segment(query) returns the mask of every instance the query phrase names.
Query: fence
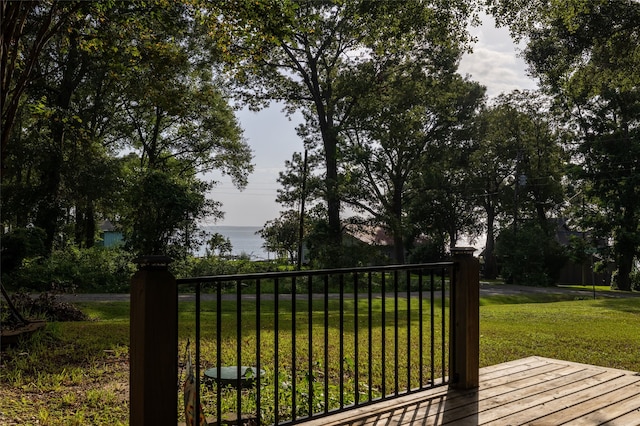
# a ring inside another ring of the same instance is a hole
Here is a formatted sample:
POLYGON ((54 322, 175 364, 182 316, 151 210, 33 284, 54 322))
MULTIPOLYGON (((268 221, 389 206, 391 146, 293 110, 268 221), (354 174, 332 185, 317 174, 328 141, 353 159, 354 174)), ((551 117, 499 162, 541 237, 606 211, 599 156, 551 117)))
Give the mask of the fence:
POLYGON ((171 282, 163 296, 175 295, 174 302, 163 304, 163 312, 143 318, 133 310, 151 310, 151 299, 140 295, 151 291, 138 291, 150 277, 159 280, 160 267, 150 262, 142 268, 132 284, 131 401, 131 424, 177 424, 176 376, 184 380, 190 346, 194 370, 195 398, 202 403, 204 413, 218 424, 294 424, 406 394, 444 385, 467 387, 477 386, 477 325, 473 305, 477 306, 477 264, 468 252, 461 252, 456 261, 430 264, 189 278, 171 282), (177 366, 160 370, 156 359, 152 372, 141 359, 153 349, 150 344, 135 344, 136 337, 152 334, 166 337, 164 333, 150 332, 151 326, 170 329, 164 350, 171 352, 162 362, 174 364, 180 347, 180 375, 177 366), (163 415, 145 407, 144 401, 154 397, 163 388, 163 415), (178 303, 177 287, 184 302, 178 303), (165 373, 174 379, 157 376, 165 373))

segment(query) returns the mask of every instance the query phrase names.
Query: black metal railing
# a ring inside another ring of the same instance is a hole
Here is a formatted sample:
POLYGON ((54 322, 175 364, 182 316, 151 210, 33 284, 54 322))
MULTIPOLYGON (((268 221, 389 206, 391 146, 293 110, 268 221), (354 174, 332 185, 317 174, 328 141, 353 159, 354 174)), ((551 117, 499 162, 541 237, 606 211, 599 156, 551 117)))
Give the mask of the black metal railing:
POLYGON ((202 403, 205 414, 221 425, 223 420, 244 424, 280 424, 295 423, 414 392, 448 384, 450 352, 449 291, 455 269, 451 261, 430 264, 200 277, 177 280, 182 297, 194 299, 180 304, 178 315, 179 345, 193 340, 196 399, 202 403))

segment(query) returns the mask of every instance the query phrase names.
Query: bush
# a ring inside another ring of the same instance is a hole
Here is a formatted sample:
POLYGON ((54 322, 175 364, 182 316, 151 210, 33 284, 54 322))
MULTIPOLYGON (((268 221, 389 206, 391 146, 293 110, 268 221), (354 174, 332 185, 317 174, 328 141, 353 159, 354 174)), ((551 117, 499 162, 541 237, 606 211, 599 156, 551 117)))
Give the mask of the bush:
POLYGON ((97 247, 82 249, 71 247, 64 250, 54 251, 49 258, 39 257, 24 259, 20 268, 9 274, 3 275, 3 282, 10 288, 44 292, 53 289, 60 292, 120 292, 128 290, 130 279, 135 270, 135 266, 131 261, 130 254, 122 249, 97 247))
POLYGON ((170 271, 178 278, 196 277, 201 276, 242 274, 253 273, 271 272, 279 270, 277 262, 263 261, 237 260, 229 260, 214 256, 210 256, 200 258, 190 257, 170 263, 170 271))
POLYGON ((31 227, 33 228, 18 228, 2 236, 1 241, 1 269, 3 273, 9 273, 15 270, 21 266, 24 259, 44 256, 46 253, 44 241, 46 237, 44 230, 40 228, 31 227))
POLYGON ((501 263, 501 274, 507 280, 517 284, 532 286, 550 286, 556 283, 560 274, 561 270, 568 258, 566 251, 552 236, 547 235, 541 227, 535 222, 528 222, 521 225, 515 234, 513 229, 506 229, 501 232, 496 241, 496 253, 501 263))

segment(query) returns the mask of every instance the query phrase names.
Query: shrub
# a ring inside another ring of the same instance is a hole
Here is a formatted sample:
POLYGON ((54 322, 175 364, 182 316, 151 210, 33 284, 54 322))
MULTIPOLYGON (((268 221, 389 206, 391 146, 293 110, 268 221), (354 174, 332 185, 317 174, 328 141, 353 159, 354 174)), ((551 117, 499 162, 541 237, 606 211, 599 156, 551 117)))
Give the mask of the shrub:
POLYGON ((20 267, 25 258, 30 258, 44 256, 46 253, 44 241, 46 237, 44 230, 40 228, 30 227, 32 228, 18 228, 2 236, 1 241, 2 246, 1 251, 1 268, 3 273, 8 273, 20 267))
POLYGON ((64 250, 54 251, 49 258, 39 257, 24 259, 20 268, 9 274, 3 275, 3 280, 9 288, 17 289, 21 288, 35 291, 44 292, 53 289, 60 292, 120 292, 128 289, 130 278, 136 268, 131 261, 130 254, 122 249, 97 247, 86 249, 79 249, 72 246, 64 250))
POLYGON ((568 257, 564 248, 551 236, 547 235, 541 227, 535 222, 527 222, 521 225, 515 233, 513 229, 508 228, 502 231, 496 241, 496 254, 500 259, 502 276, 506 279, 510 279, 516 284, 532 286, 548 286, 556 283, 562 268, 568 257))

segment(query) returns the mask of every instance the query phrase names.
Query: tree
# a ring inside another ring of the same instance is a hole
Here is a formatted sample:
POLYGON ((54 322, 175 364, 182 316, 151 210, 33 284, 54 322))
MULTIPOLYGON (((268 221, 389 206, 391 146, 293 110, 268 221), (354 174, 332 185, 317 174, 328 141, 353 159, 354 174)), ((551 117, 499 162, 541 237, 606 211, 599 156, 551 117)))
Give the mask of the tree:
POLYGON ((131 227, 129 231, 138 252, 156 253, 165 250, 171 241, 170 235, 182 229, 194 227, 197 219, 205 215, 220 216, 217 203, 205 200, 205 195, 213 185, 202 181, 196 175, 215 169, 231 176, 234 183, 241 188, 246 185, 247 175, 251 170, 251 151, 241 135, 241 130, 224 94, 200 63, 202 57, 189 41, 190 31, 188 22, 183 24, 187 27, 175 29, 176 19, 167 11, 162 15, 167 24, 141 39, 137 45, 140 53, 136 66, 123 82, 121 115, 117 117, 119 125, 117 139, 136 153, 137 161, 129 188, 131 200, 146 200, 148 204, 142 203, 132 204, 125 220, 131 227), (174 204, 169 203, 165 197, 174 190, 173 199, 174 204), (147 191, 140 192, 137 187, 145 187, 147 191))
POLYGON ((515 91, 500 96, 477 116, 475 140, 469 168, 474 189, 473 193, 485 214, 487 235, 484 254, 485 264, 485 276, 494 279, 497 273, 494 255, 496 223, 499 219, 504 224, 512 220, 514 232, 520 220, 535 218, 547 237, 553 237, 554 230, 547 226, 548 213, 552 208, 561 204, 563 197, 562 185, 564 154, 562 147, 565 133, 557 124, 545 98, 536 93, 515 91))
MULTIPOLYGON (((449 57, 439 57, 440 63, 432 63, 431 58, 399 64, 386 70, 390 75, 384 85, 376 87, 370 80, 373 90, 364 94, 362 99, 353 109, 354 125, 347 133, 348 143, 344 149, 347 166, 346 185, 348 190, 345 201, 359 210, 368 214, 375 224, 381 224, 392 233, 394 241, 394 260, 398 263, 404 263, 406 246, 405 236, 411 234, 419 217, 424 219, 425 211, 421 203, 427 201, 422 196, 426 191, 424 175, 446 171, 438 167, 436 158, 443 158, 442 151, 459 149, 458 139, 465 122, 469 120, 483 95, 483 88, 479 85, 465 80, 455 73, 457 52, 452 50, 449 57), (421 210, 421 215, 409 212, 409 206, 421 210), (416 198, 420 199, 420 203, 412 203, 416 198)), ((365 69, 362 78, 371 80, 376 78, 376 73, 372 74, 365 69)), ((452 217, 448 215, 449 224, 452 217)))
MULTIPOLYGON (((249 79, 251 90, 247 94, 254 99, 284 101, 290 111, 301 110, 308 127, 315 129, 323 156, 325 172, 324 179, 329 240, 335 252, 332 258, 333 267, 340 263, 341 231, 340 215, 341 205, 340 178, 342 141, 341 134, 351 117, 351 107, 358 99, 353 97, 350 75, 361 64, 382 58, 381 72, 386 64, 402 56, 411 57, 446 55, 449 48, 456 49, 467 40, 466 25, 471 10, 466 1, 449 2, 339 1, 251 2, 237 0, 223 13, 225 21, 233 23, 237 42, 231 49, 230 55, 238 69, 238 80, 244 83, 249 79)), ((220 28, 217 18, 214 26, 220 28)), ((384 72, 378 75, 384 79, 384 72)))
POLYGON ((207 245, 206 252, 207 256, 211 256, 217 252, 219 256, 224 256, 225 254, 230 255, 233 249, 230 239, 226 237, 219 233, 215 233, 207 240, 207 245))
POLYGON ((288 257, 291 264, 296 261, 300 241, 299 234, 300 216, 298 212, 294 210, 289 210, 280 213, 280 217, 266 222, 263 228, 256 232, 265 240, 263 247, 270 252, 274 252, 280 257, 284 255, 288 257))
MULTIPOLYGON (((71 211, 65 204, 74 203, 67 198, 80 194, 70 190, 71 184, 77 184, 75 189, 80 189, 82 183, 95 183, 94 187, 85 187, 87 196, 93 189, 94 198, 99 187, 95 182, 108 181, 106 175, 111 172, 100 167, 85 169, 89 174, 77 179, 77 173, 83 166, 69 167, 70 161, 77 160, 80 153, 90 163, 94 154, 101 160, 93 162, 104 165, 105 152, 95 137, 103 120, 96 120, 97 115, 104 112, 96 113, 97 105, 91 102, 96 99, 94 88, 95 76, 104 75, 111 56, 91 46, 104 45, 108 38, 97 30, 110 9, 94 3, 77 3, 40 2, 24 17, 30 25, 28 30, 17 36, 21 41, 12 46, 23 61, 30 62, 28 76, 23 68, 11 78, 18 78, 8 85, 12 88, 11 96, 19 96, 16 106, 2 112, 21 121, 19 131, 2 133, 13 142, 3 147, 3 165, 6 178, 3 183, 10 196, 22 197, 19 191, 26 189, 31 196, 26 198, 17 209, 6 213, 19 215, 18 224, 32 222, 46 231, 46 247, 50 251, 65 211, 71 211), (38 41, 43 32, 50 32, 45 40, 38 41), (67 170, 76 177, 66 176, 67 170), (98 175, 98 170, 106 173, 98 175)), ((76 215, 87 218, 79 228, 86 228, 77 238, 92 246, 95 231, 92 202, 85 197, 84 202, 75 206, 80 211, 92 213, 76 215)), ((18 66, 18 61, 10 66, 18 66)))
MULTIPOLYGON (((189 3, 135 2, 108 3, 82 2, 51 37, 46 47, 40 50, 16 115, 23 118, 19 132, 13 132, 8 158, 12 172, 5 187, 9 189, 12 211, 3 211, 3 221, 9 215, 19 216, 17 223, 32 222, 46 230, 49 251, 63 222, 75 221, 75 237, 79 244, 92 245, 97 215, 116 217, 139 229, 127 229, 129 235, 141 239, 130 243, 140 250, 162 250, 151 240, 158 236, 163 243, 176 240, 177 234, 182 233, 186 244, 193 235, 196 219, 204 214, 221 215, 218 204, 204 198, 211 185, 197 179, 196 175, 216 168, 231 176, 237 186, 244 187, 250 168, 251 155, 220 82, 212 72, 218 60, 204 49, 206 39, 189 3), (153 182, 158 183, 158 193, 164 196, 171 188, 178 191, 169 198, 183 203, 181 215, 156 194, 140 192, 139 188, 154 190, 153 182), (138 164, 115 160, 124 151, 138 153, 138 164), (157 212, 166 212, 166 216, 157 221, 146 221, 157 212), (151 230, 154 224, 171 228, 151 230), (169 239, 166 232, 176 234, 169 239)), ((49 3, 43 3, 33 9, 41 15, 49 3)))
POLYGON ((6 155, 6 149, 13 130, 23 94, 34 78, 33 72, 41 53, 53 37, 60 33, 62 28, 67 25, 81 7, 86 6, 79 2, 71 2, 51 0, 38 2, 10 1, 2 1, 0 8, 0 76, 1 80, 0 95, 1 124, 2 130, 0 138, 1 144, 0 159, 4 173, 4 159, 6 155))
POLYGON ((574 177, 584 181, 589 204, 600 207, 587 217, 586 226, 591 226, 598 236, 613 239, 612 251, 617 268, 617 286, 625 291, 630 289, 630 275, 634 257, 638 256, 640 244, 640 172, 640 125, 640 49, 640 35, 637 30, 640 19, 640 4, 630 0, 604 1, 574 0, 566 3, 542 2, 526 18, 501 0, 491 2, 503 22, 509 22, 513 33, 530 38, 524 55, 534 75, 539 78, 544 88, 553 95, 566 114, 565 118, 575 129, 579 136, 574 152, 573 161, 579 166, 574 177))

